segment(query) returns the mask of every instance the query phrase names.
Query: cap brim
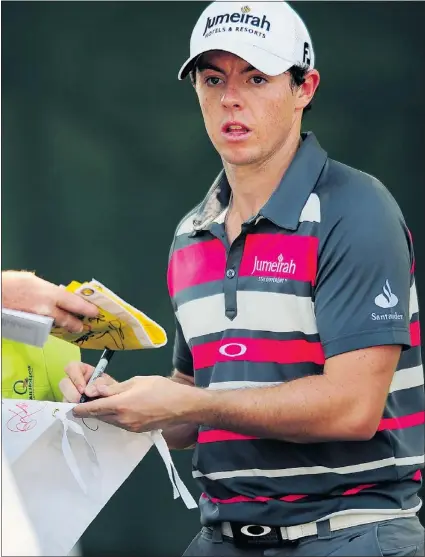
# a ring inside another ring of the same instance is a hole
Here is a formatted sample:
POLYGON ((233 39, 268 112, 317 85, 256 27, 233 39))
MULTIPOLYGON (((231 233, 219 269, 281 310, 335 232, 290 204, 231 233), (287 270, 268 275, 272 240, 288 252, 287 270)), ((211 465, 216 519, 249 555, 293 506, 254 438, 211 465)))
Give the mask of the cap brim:
POLYGON ((245 60, 246 62, 266 75, 275 76, 283 73, 297 62, 287 60, 273 54, 257 46, 239 41, 238 42, 232 41, 227 42, 222 40, 209 43, 209 48, 196 53, 185 61, 178 74, 178 79, 183 80, 191 71, 196 60, 200 55, 210 51, 219 50, 229 52, 245 60))

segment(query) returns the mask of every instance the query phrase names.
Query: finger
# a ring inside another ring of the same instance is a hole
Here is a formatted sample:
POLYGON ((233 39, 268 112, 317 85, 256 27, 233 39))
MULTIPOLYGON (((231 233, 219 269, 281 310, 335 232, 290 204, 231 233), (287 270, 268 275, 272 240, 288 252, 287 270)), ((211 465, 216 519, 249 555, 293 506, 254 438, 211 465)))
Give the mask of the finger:
POLYGON ((97 393, 103 397, 110 397, 124 392, 128 390, 131 386, 130 381, 118 382, 114 381, 108 384, 102 383, 96 384, 97 393))
POLYGON ((98 316, 99 312, 98 307, 75 294, 67 291, 61 288, 57 300, 57 305, 61 308, 69 312, 79 315, 83 315, 89 317, 94 317, 98 316))
POLYGON ((99 417, 100 422, 101 421, 117 427, 122 427, 119 420, 115 414, 109 414, 99 417))
POLYGON ((87 385, 84 392, 89 398, 93 398, 97 396, 110 396, 108 395, 103 395, 101 391, 102 387, 114 384, 118 382, 108 375, 104 374, 92 383, 87 385), (100 391, 99 389, 100 386, 100 391))
POLYGON ((94 366, 80 362, 70 362, 65 368, 65 372, 68 376, 70 380, 78 390, 80 394, 83 394, 89 380, 94 370, 94 366))
POLYGON ((62 393, 64 398, 63 402, 78 403, 80 399, 81 395, 78 390, 68 377, 62 379, 59 383, 59 388, 62 393))
POLYGON ((75 417, 83 418, 88 417, 99 417, 109 415, 117 415, 116 407, 117 401, 116 403, 115 397, 107 397, 76 405, 73 409, 73 413, 75 417))
POLYGON ((56 325, 65 329, 70 332, 75 333, 79 333, 83 331, 83 324, 81 320, 67 312, 62 309, 55 307, 52 311, 51 315, 54 319, 56 325))

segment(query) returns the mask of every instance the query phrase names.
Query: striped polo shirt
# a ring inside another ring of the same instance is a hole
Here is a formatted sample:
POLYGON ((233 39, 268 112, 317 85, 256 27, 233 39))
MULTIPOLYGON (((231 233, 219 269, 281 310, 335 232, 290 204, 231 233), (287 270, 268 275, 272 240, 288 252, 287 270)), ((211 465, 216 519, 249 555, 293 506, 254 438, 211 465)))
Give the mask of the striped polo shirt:
POLYGON ((421 362, 418 301, 415 287, 412 239, 399 207, 386 188, 371 176, 329 159, 312 133, 302 134, 300 148, 276 190, 258 214, 243 224, 241 233, 230 246, 223 225, 230 198, 230 187, 222 171, 204 199, 178 226, 170 254, 167 282, 177 322, 173 361, 176 369, 194 377, 196 386, 211 389, 237 389, 274 385, 323 372, 326 359, 349 351, 381 345, 402 345, 403 350, 390 387, 382 419, 373 438, 366 441, 341 441, 317 443, 296 443, 245 435, 201 425, 193 460, 193 474, 203 489, 200 503, 202 524, 230 521, 268 525, 295 525, 350 511, 406 513, 420 509, 421 470, 424 464, 424 377, 421 362))

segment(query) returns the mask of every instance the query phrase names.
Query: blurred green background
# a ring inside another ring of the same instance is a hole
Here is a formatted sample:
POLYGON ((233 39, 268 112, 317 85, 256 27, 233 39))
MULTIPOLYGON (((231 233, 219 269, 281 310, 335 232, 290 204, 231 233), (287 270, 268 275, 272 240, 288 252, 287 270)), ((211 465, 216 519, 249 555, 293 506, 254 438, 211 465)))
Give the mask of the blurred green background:
MULTIPOLYGON (((177 71, 188 54, 190 32, 206 2, 136 2, 2 2, 2 268, 30 269, 56 283, 96 278, 166 327, 171 342, 159 351, 118 354, 111 364, 110 372, 122 380, 136 374, 169 374, 173 336, 173 317, 166 288, 166 267, 173 230, 183 214, 199 201, 220 169, 220 161, 208 140, 191 84, 177 81, 177 71)), ((379 177, 400 203, 414 237, 418 257, 417 280, 422 308, 425 312, 424 216, 424 39, 425 2, 337 2, 292 2, 311 30, 322 80, 313 111, 306 116, 304 128, 313 130, 330 156, 379 177)), ((174 501, 163 463, 153 449, 89 528, 82 540, 84 555, 141 555, 172 557, 180 555, 199 527, 198 511, 187 511, 180 500, 174 501)), ((176 464, 195 497, 200 493, 191 478, 191 451, 174 454, 176 464)), ((82 357, 92 364, 99 355, 86 350, 82 357)))

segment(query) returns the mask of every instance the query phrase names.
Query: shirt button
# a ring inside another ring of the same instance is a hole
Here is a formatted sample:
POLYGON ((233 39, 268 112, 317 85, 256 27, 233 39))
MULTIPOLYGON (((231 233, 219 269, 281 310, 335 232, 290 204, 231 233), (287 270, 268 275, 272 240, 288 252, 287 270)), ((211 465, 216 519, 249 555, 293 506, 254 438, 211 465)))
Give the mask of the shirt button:
POLYGON ((226 273, 227 278, 232 279, 235 275, 236 274, 234 269, 228 269, 226 273))

